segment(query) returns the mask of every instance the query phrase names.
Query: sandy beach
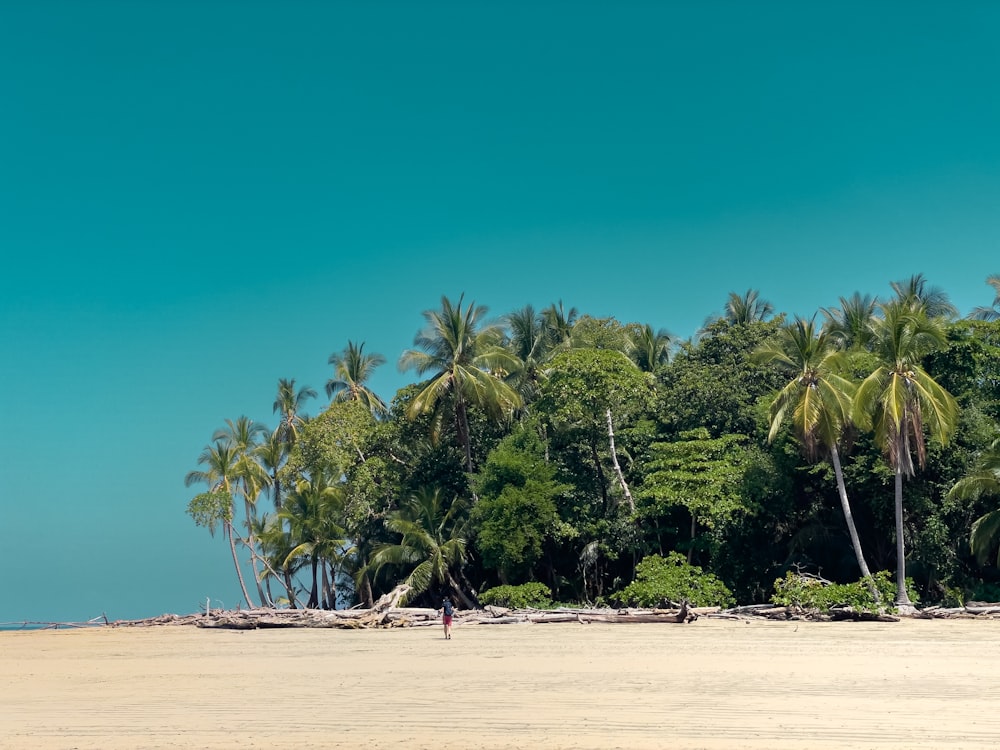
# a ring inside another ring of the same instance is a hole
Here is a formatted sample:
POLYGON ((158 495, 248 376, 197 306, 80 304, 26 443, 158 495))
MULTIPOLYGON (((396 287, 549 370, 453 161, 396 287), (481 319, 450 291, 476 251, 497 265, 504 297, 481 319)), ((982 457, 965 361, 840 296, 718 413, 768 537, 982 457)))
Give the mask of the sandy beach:
POLYGON ((378 631, 306 630, 219 631, 185 627, 116 628, 0 633, 0 747, 17 749, 258 748, 810 748, 1000 747, 1000 714, 995 707, 1000 684, 1000 621, 905 621, 897 624, 733 622, 702 619, 687 625, 518 625, 457 627, 451 642, 436 627, 378 631))

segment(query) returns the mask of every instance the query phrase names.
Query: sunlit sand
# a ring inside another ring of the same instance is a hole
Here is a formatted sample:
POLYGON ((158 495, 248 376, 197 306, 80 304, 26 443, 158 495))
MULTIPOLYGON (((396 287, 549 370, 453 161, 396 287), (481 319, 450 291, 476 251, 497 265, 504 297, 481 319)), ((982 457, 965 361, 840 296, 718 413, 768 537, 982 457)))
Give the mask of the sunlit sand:
POLYGON ((452 641, 444 641, 441 629, 218 631, 185 626, 0 633, 0 747, 24 749, 247 748, 902 748, 926 747, 975 748, 1000 746, 1000 715, 995 706, 1000 687, 1000 621, 906 621, 894 624, 713 621, 703 618, 692 624, 456 626, 452 641))

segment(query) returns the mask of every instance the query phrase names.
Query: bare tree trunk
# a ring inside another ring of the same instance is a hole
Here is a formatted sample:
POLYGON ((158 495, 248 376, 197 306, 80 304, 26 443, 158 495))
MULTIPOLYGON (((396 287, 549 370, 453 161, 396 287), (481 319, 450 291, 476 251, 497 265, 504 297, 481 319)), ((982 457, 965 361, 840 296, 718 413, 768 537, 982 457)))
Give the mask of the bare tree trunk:
POLYGON ((629 506, 630 512, 635 513, 635 505, 631 494, 618 461, 616 452, 612 420, 612 416, 611 409, 607 407, 606 414, 611 458, 613 466, 624 493, 625 498, 629 506))

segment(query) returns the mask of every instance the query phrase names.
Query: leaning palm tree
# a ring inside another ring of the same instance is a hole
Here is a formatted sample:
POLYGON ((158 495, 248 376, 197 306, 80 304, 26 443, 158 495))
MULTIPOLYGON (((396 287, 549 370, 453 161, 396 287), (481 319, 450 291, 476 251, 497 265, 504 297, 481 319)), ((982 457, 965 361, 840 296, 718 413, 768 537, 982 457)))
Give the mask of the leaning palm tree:
POLYGON ((299 430, 305 421, 300 411, 306 400, 317 397, 316 391, 310 387, 304 386, 296 390, 295 379, 279 379, 276 399, 273 405, 273 413, 280 413, 281 420, 277 428, 283 440, 291 447, 297 440, 299 430))
POLYGON ((382 545, 375 549, 367 567, 375 574, 386 565, 401 566, 410 569, 401 583, 411 587, 406 598, 411 599, 426 591, 433 585, 445 585, 470 609, 476 607, 456 579, 453 571, 460 570, 466 559, 468 522, 465 514, 466 504, 457 498, 448 503, 439 489, 424 489, 414 494, 386 519, 386 528, 402 537, 398 543, 382 545))
POLYGON ((1000 320, 1000 274, 995 274, 987 277, 986 283, 993 288, 995 295, 992 305, 988 307, 984 306, 979 306, 973 309, 968 317, 975 320, 992 321, 1000 320))
POLYGON ((340 353, 331 354, 328 363, 334 366, 334 377, 326 382, 326 394, 333 401, 357 401, 362 403, 376 416, 386 415, 388 409, 383 400, 366 385, 376 368, 385 363, 385 358, 380 354, 364 354, 364 341, 359 346, 349 340, 344 350, 340 353))
POLYGON ((494 416, 508 414, 521 403, 520 396, 500 377, 517 365, 516 360, 501 346, 503 330, 499 324, 487 324, 482 321, 488 309, 471 303, 463 309, 463 294, 456 305, 443 296, 441 310, 427 310, 424 314, 428 326, 414 338, 415 349, 404 352, 399 361, 400 370, 415 369, 418 374, 433 373, 408 406, 407 416, 412 419, 419 415, 434 412, 446 400, 453 401, 456 432, 460 448, 464 451, 467 471, 472 472, 473 467, 467 408, 471 404, 481 407, 494 416))
MULTIPOLYGON (((786 417, 790 416, 793 427, 808 457, 813 460, 821 450, 829 454, 833 467, 843 512, 856 558, 863 577, 870 580, 871 574, 863 554, 845 486, 838 447, 851 418, 852 400, 856 389, 853 383, 841 375, 845 365, 845 355, 838 350, 831 335, 826 330, 817 332, 813 320, 805 320, 797 317, 794 322, 782 328, 775 340, 762 346, 754 355, 755 361, 773 364, 792 378, 779 392, 770 405, 770 429, 768 440, 773 441, 786 417)), ((872 590, 877 599, 877 589, 871 584, 872 590)))
MULTIPOLYGON (((996 438, 981 456, 973 472, 958 481, 947 494, 949 498, 968 500, 977 500, 982 497, 1000 498, 1000 438, 996 438)), ((1000 549, 1000 507, 983 515, 973 522, 970 532, 970 547, 973 554, 981 565, 985 564, 993 551, 1000 549)), ((996 564, 1000 567, 1000 551, 998 551, 996 564)))
POLYGON ((876 441, 881 445, 895 474, 895 520, 897 563, 897 605, 912 606, 906 590, 902 492, 904 477, 913 477, 917 465, 923 467, 926 461, 925 430, 936 439, 945 444, 956 427, 958 407, 954 397, 920 366, 924 356, 945 346, 946 341, 943 318, 929 316, 925 309, 911 300, 900 299, 880 305, 881 316, 872 319, 872 350, 881 363, 858 387, 854 407, 854 422, 863 429, 874 429, 876 441))
POLYGON ((865 349, 870 341, 871 333, 870 322, 876 311, 878 302, 876 297, 855 292, 849 298, 839 297, 840 307, 822 308, 821 312, 825 319, 823 329, 840 348, 855 351, 865 349))
POLYGON ((229 442, 221 440, 205 448, 198 459, 198 464, 206 468, 189 472, 185 478, 185 485, 189 487, 198 483, 205 483, 210 490, 191 501, 187 510, 198 525, 205 525, 213 536, 216 524, 221 524, 224 536, 228 540, 234 565, 243 595, 250 607, 254 606, 243 577, 235 545, 236 535, 232 524, 235 514, 234 505, 235 501, 234 490, 238 480, 240 455, 238 449, 229 442))

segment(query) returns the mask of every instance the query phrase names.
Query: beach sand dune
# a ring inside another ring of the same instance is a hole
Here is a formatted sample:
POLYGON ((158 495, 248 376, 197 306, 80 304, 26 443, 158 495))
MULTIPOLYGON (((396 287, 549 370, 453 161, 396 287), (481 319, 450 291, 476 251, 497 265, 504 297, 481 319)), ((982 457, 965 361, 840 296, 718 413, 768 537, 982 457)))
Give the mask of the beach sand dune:
POLYGON ((304 630, 218 631, 184 626, 0 633, 0 747, 21 750, 207 748, 601 748, 976 748, 1000 746, 1000 715, 995 706, 1000 687, 1000 621, 907 621, 893 624, 700 621, 691 624, 458 626, 448 642, 437 627, 380 631, 304 630))

